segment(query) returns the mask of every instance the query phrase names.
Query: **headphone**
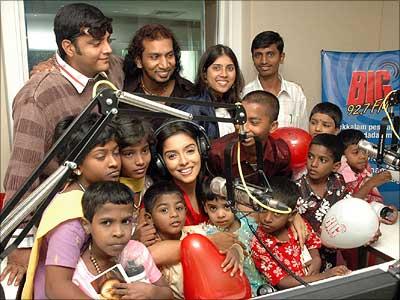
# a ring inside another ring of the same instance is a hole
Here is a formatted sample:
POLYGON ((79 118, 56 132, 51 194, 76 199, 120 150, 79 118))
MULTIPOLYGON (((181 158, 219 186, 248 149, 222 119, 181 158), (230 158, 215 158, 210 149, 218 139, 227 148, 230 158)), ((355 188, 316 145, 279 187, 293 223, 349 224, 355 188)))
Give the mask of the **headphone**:
POLYGON ((192 132, 195 137, 197 146, 201 157, 202 161, 206 161, 208 154, 209 149, 211 148, 211 144, 206 132, 204 128, 196 123, 186 120, 173 120, 165 123, 161 126, 154 132, 154 136, 156 141, 151 148, 152 155, 152 159, 154 166, 158 173, 164 176, 168 176, 168 171, 164 160, 162 156, 162 153, 158 153, 157 149, 158 145, 158 136, 165 128, 175 124, 180 124, 184 127, 188 129, 192 132))

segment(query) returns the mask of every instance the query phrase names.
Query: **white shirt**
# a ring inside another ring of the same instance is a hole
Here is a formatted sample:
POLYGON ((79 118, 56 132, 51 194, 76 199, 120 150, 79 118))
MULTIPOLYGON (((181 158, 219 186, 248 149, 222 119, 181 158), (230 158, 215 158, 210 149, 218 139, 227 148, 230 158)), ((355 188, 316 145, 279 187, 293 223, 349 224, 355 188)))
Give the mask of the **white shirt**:
MULTIPOLYGON (((218 122, 219 133, 219 137, 221 137, 227 134, 231 133, 235 131, 235 128, 233 124, 232 123, 218 122)), ((223 118, 229 118, 233 117, 231 116, 226 108, 217 108, 215 109, 216 117, 223 118)))
MULTIPOLYGON (((58 53, 57 51, 56 54, 56 60, 59 66, 60 71, 63 76, 73 85, 79 94, 81 94, 87 85, 89 81, 91 78, 88 77, 84 75, 72 67, 62 59, 58 53)), ((107 74, 104 72, 100 72, 92 79, 96 79, 98 75, 100 75, 105 78, 107 78, 107 74)))
POLYGON ((94 288, 91 284, 91 280, 92 282, 94 280, 96 276, 91 273, 88 269, 85 263, 81 257, 80 257, 77 265, 73 275, 72 282, 80 288, 85 294, 93 299, 100 299, 99 296, 94 288))
MULTIPOLYGON (((301 87, 296 83, 284 80, 280 74, 279 77, 281 80, 281 89, 277 97, 279 101, 280 106, 280 110, 278 118, 279 127, 297 127, 308 131, 308 117, 306 111, 306 98, 301 87)), ((242 95, 244 96, 250 92, 258 90, 264 90, 257 75, 257 79, 253 81, 246 85, 243 91, 242 95)))

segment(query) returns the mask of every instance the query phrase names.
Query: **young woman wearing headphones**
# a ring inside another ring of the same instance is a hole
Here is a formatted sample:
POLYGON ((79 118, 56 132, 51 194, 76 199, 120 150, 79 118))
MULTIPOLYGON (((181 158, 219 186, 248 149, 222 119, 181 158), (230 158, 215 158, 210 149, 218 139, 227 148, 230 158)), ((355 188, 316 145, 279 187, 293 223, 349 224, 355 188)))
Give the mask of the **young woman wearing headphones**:
MULTIPOLYGON (((203 176, 205 176, 207 153, 210 147, 210 144, 206 133, 202 127, 193 122, 181 120, 174 120, 162 125, 159 129, 155 131, 156 143, 152 149, 153 161, 156 168, 156 172, 160 177, 167 178, 171 178, 174 182, 183 192, 187 209, 185 225, 196 225, 205 221, 208 219, 200 204, 201 198, 201 181, 203 176)), ((149 249, 157 265, 171 265, 180 262, 180 241, 171 240, 155 242, 149 249)), ((221 250, 226 250, 235 243, 239 243, 235 235, 227 232, 221 232, 207 237, 221 250)))
POLYGON ((187 215, 185 225, 196 225, 207 220, 207 217, 200 204, 201 190, 200 192, 201 180, 204 175, 205 166, 207 155, 210 145, 207 135, 202 127, 190 121, 175 120, 162 125, 155 133, 157 141, 153 153, 153 158, 157 168, 158 173, 165 177, 170 177, 183 192, 187 209, 187 215))

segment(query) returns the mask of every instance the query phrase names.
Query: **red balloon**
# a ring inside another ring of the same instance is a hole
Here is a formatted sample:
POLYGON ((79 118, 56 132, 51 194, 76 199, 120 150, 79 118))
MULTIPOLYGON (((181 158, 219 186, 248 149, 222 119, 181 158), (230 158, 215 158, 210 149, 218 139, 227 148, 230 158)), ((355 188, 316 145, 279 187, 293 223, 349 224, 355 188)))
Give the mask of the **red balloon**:
POLYGON ((207 237, 197 234, 190 234, 181 241, 181 257, 183 272, 184 293, 185 299, 247 299, 251 298, 251 288, 248 280, 244 273, 241 277, 238 271, 232 278, 229 271, 224 273, 221 265, 225 258, 225 255, 220 254, 218 250, 207 237))
POLYGON ((289 148, 290 154, 291 156, 290 165, 292 169, 296 169, 304 167, 306 165, 309 145, 312 139, 311 135, 303 129, 292 127, 283 127, 278 129, 271 133, 271 136, 276 139, 280 138, 285 141, 289 148))

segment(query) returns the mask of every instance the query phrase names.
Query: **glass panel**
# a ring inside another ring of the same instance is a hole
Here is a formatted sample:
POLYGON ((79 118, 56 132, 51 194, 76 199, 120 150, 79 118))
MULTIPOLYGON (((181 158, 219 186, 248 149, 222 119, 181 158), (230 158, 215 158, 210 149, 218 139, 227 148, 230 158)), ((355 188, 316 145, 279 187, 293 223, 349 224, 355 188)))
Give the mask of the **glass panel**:
MULTIPOLYGON (((106 16, 113 18, 113 33, 112 37, 115 39, 112 44, 114 54, 124 56, 129 43, 137 29, 146 24, 151 23, 159 23, 164 25, 172 30, 181 48, 182 52, 181 62, 183 67, 182 74, 185 78, 194 81, 199 58, 204 49, 204 1, 120 1, 109 0, 105 1, 81 1, 99 7, 106 16)), ((40 61, 44 60, 53 55, 57 47, 53 31, 53 22, 55 14, 60 7, 71 2, 58 0, 54 1, 28 1, 24 1, 26 22, 27 29, 28 55, 29 69, 40 61)))

